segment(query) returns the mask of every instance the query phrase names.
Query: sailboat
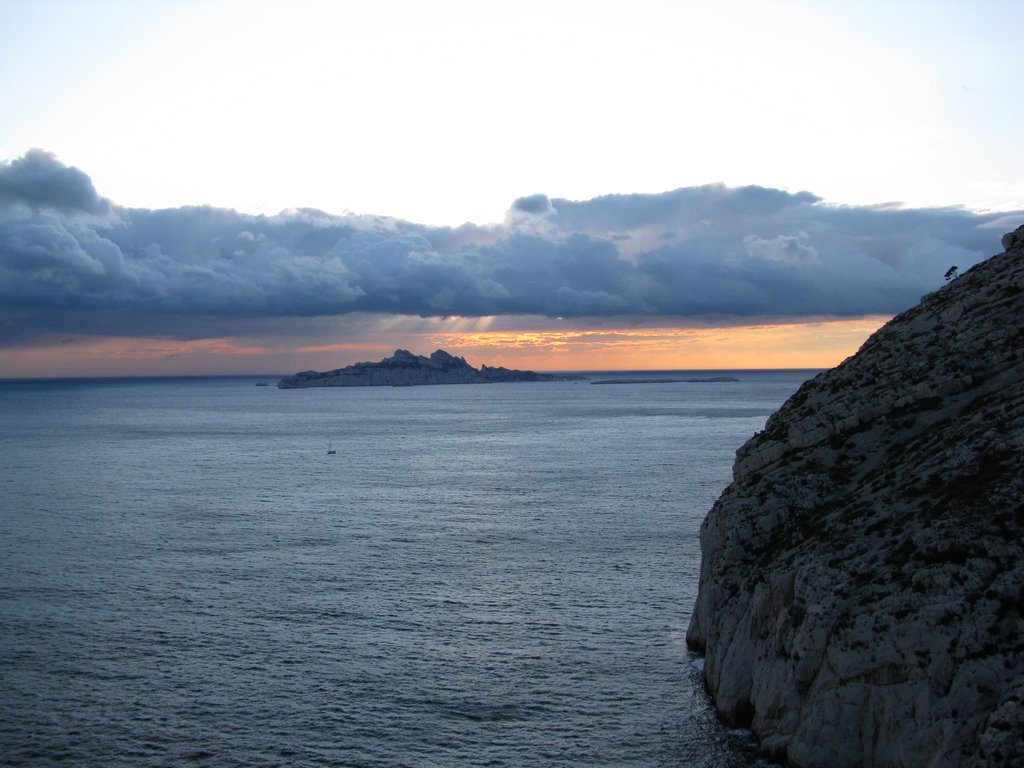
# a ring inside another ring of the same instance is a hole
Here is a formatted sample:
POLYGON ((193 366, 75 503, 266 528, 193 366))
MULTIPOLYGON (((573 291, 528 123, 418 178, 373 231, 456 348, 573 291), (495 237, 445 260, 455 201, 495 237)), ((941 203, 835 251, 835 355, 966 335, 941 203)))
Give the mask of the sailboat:
POLYGON ((333 447, 331 442, 329 442, 328 448, 326 453, 328 454, 326 455, 332 455, 336 454, 336 450, 333 447))

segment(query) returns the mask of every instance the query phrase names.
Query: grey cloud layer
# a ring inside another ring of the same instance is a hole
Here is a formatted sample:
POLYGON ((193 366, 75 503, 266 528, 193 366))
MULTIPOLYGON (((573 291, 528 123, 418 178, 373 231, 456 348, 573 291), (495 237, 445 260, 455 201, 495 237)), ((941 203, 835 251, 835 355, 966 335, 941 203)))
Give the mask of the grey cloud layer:
POLYGON ((0 206, 18 204, 61 211, 98 214, 106 212, 110 206, 107 201, 99 197, 89 177, 80 170, 62 165, 53 154, 38 150, 32 150, 23 157, 0 166, 0 206))
POLYGON ((567 317, 652 316, 680 317, 841 316, 898 312, 938 286, 948 266, 968 267, 998 250, 999 237, 1018 217, 978 215, 957 209, 850 208, 823 205, 814 195, 754 187, 703 186, 652 195, 615 195, 577 202, 534 195, 515 200, 503 225, 434 228, 381 217, 339 216, 304 209, 269 217, 203 207, 157 210, 117 208, 97 194, 88 176, 41 151, 0 166, 0 340, 26 339, 37 333, 86 332, 178 336, 215 335, 241 318, 308 317, 363 312, 429 316, 540 315, 567 317))

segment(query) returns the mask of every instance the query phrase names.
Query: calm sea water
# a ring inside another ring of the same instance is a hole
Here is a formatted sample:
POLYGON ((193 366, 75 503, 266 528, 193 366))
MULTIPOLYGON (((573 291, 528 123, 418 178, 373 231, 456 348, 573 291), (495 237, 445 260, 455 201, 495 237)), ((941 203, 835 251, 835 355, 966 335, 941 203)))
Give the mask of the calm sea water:
POLYGON ((253 378, 0 382, 0 762, 20 766, 749 766, 756 763, 748 739, 717 724, 683 640, 699 577, 699 523, 729 480, 734 452, 810 372, 738 372, 739 382, 607 385, 581 382, 280 391, 253 378))

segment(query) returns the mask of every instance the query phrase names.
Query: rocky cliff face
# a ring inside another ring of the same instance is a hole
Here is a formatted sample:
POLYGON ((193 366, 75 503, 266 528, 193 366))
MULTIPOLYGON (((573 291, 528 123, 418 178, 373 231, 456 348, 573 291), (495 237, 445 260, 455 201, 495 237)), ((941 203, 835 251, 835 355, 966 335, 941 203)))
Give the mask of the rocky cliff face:
POLYGON ((553 375, 495 367, 481 366, 480 370, 469 365, 464 358, 454 356, 442 350, 437 350, 428 357, 414 354, 406 350, 398 349, 393 355, 378 362, 364 362, 325 372, 305 371, 283 379, 276 385, 282 389, 314 387, 367 386, 401 386, 442 384, 490 383, 516 381, 552 381, 560 378, 553 375))
POLYGON ((852 359, 806 383, 737 454, 733 481, 710 512, 700 532, 703 558, 699 592, 687 638, 690 647, 705 654, 704 680, 723 719, 750 726, 768 752, 794 766, 1024 766, 1024 280, 1024 227, 1002 241, 1008 251, 974 267, 880 329, 852 359))

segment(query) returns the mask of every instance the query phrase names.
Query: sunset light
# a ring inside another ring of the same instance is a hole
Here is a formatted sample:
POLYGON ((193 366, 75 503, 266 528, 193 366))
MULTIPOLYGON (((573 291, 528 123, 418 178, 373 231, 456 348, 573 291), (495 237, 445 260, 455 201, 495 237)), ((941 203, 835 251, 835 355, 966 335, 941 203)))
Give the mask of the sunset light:
MULTIPOLYGON (((826 320, 812 323, 702 328, 609 328, 589 330, 471 331, 415 332, 395 337, 395 343, 425 354, 440 348, 479 364, 542 371, 783 369, 819 369, 831 367, 855 352, 867 337, 888 319, 882 315, 850 320, 826 320)), ((362 361, 382 358, 395 350, 388 342, 337 343, 297 347, 256 345, 250 340, 225 338, 182 341, 135 338, 83 337, 0 351, 0 366, 28 377, 79 376, 204 375, 212 369, 227 375, 268 375, 308 369, 327 370, 362 361)))
POLYGON ((848 355, 880 324, 940 287, 951 266, 963 273, 991 255, 1024 209, 1024 166, 1011 138, 1024 119, 1005 34, 1022 13, 1020 4, 910 6, 890 3, 616 2, 479 3, 466 0, 350 2, 231 0, 130 3, 125 0, 0 2, 0 87, 6 115, 0 129, 0 378, 47 376, 267 374, 334 368, 407 348, 419 354, 442 348, 482 364, 546 370, 829 367, 848 355))
POLYGON ((785 324, 712 328, 627 328, 574 331, 539 331, 516 333, 472 333, 429 336, 427 346, 455 350, 465 357, 492 365, 540 370, 583 371, 612 370, 702 370, 798 368, 807 369, 832 367, 856 351, 866 338, 886 321, 888 317, 868 317, 855 320, 838 320, 799 324, 785 324))
POLYGON ((1024 174, 1021 0, 0 0, 0 763, 6 766, 258 767, 761 768, 1024 767, 1024 505, 1024 174))

